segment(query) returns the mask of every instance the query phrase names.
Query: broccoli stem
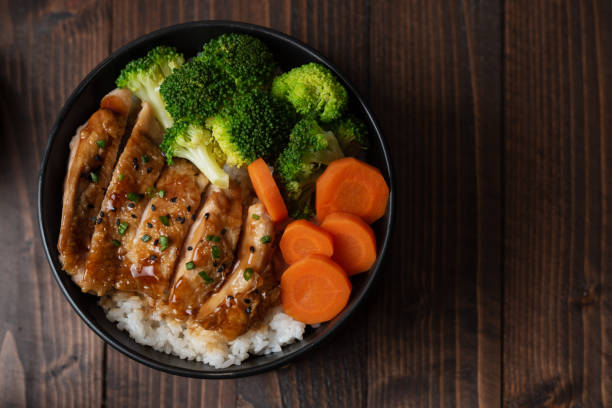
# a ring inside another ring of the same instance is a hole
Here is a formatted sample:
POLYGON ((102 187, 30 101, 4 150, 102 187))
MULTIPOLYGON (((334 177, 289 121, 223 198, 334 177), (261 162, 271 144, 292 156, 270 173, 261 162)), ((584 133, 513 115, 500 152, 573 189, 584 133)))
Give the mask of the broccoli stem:
POLYGON ((199 145, 197 146, 193 146, 187 149, 179 147, 174 151, 174 156, 186 159, 192 162, 209 180, 213 184, 222 188, 227 188, 229 185, 229 176, 223 170, 205 146, 199 145))

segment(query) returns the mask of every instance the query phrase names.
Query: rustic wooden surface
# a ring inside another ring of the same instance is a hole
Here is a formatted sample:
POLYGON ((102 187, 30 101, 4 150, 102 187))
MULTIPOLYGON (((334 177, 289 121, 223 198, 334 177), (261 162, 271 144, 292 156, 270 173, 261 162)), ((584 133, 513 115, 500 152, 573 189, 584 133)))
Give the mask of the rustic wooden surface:
POLYGON ((521 407, 612 407, 612 178, 612 15, 610 1, 541 0, 299 1, 163 1, 0 0, 0 246, 2 281, 0 288, 0 406, 90 406, 349 407, 494 406, 521 407), (223 381, 191 380, 159 373, 136 363, 104 345, 71 310, 51 276, 40 242, 35 212, 37 174, 48 131, 67 95, 98 62, 124 43, 165 25, 200 19, 232 19, 268 26, 295 36, 317 48, 343 70, 369 102, 391 146, 397 178, 397 221, 390 257, 372 296, 333 340, 288 367, 255 377, 223 381))

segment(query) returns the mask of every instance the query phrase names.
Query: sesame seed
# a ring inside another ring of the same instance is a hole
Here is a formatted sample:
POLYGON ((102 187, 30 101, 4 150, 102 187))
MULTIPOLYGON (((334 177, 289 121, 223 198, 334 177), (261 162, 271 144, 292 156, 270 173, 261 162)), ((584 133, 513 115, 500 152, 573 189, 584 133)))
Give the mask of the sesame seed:
POLYGON ((136 171, 137 170, 139 166, 138 167, 138 162, 137 158, 133 158, 133 167, 136 171))
POLYGON ((253 252, 254 254, 255 250, 254 246, 250 246, 249 250, 252 254, 253 252))
POLYGON ((151 208, 154 212, 156 209, 155 205, 151 205, 151 208))
POLYGON ((173 197, 169 200, 173 203, 175 203, 177 201, 177 197, 173 197))
POLYGON ((194 248, 192 246, 188 246, 187 249, 189 251, 190 251, 194 248))
POLYGON ((155 239, 154 244, 156 247, 158 245, 159 241, 159 239, 155 239))
POLYGON ((102 218, 97 218, 95 222, 97 223, 95 224, 100 224, 102 222, 102 218))
POLYGON ((207 221, 210 215, 208 212, 204 214, 204 217, 207 221))
POLYGON ((147 226, 148 228, 152 228, 152 224, 149 222, 147 222, 147 226))
POLYGON ((121 222, 120 219, 117 219, 116 221, 116 225, 119 226, 121 222))
POLYGON ((134 220, 135 219, 138 217, 133 213, 132 212, 131 216, 134 220))
POLYGON ((148 167, 146 171, 148 174, 152 172, 153 168, 152 170, 152 167, 148 167))
POLYGON ((154 254, 150 256, 150 260, 153 261, 157 260, 155 259, 157 258, 155 254, 154 254))
POLYGON ((99 215, 101 218, 104 217, 104 212, 102 211, 100 211, 99 215))
POLYGON ((191 211, 191 207, 189 204, 186 209, 187 209, 188 213, 189 212, 191 211))
POLYGON ((128 205, 128 209, 129 208, 131 209, 135 207, 135 204, 132 202, 131 201, 128 205))

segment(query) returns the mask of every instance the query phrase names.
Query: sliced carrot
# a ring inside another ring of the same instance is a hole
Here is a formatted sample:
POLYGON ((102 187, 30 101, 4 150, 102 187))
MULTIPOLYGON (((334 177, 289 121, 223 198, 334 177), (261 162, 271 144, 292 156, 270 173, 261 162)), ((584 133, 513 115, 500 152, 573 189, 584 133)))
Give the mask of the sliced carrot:
POLYGON ((293 264, 285 271, 281 278, 281 300, 285 312, 297 320, 309 324, 321 323, 332 319, 342 311, 348 301, 352 287, 347 275, 342 268, 328 257, 320 255, 310 255, 293 264))
POLYGON ((326 231, 305 220, 297 220, 292 222, 286 227, 279 244, 285 262, 292 264, 301 259, 309 255, 314 254, 324 255, 330 257, 333 255, 333 245, 332 236, 326 231))
POLYGON ((317 180, 316 185, 316 211, 318 220, 322 220, 329 214, 333 212, 347 212, 359 216, 370 224, 384 215, 389 197, 389 188, 384 178, 378 169, 368 164, 351 157, 347 157, 332 162, 317 180))
POLYGON ((250 179, 256 194, 259 199, 264 205, 271 218, 275 222, 282 221, 288 217, 288 212, 286 206, 276 183, 269 168, 263 159, 259 158, 248 165, 248 171, 250 179))
POLYGON ((334 245, 334 252, 333 259, 346 271, 349 276, 369 270, 376 259, 376 242, 374 233, 371 227, 360 218, 352 214, 337 212, 328 215, 322 222, 321 227, 332 234, 334 245))

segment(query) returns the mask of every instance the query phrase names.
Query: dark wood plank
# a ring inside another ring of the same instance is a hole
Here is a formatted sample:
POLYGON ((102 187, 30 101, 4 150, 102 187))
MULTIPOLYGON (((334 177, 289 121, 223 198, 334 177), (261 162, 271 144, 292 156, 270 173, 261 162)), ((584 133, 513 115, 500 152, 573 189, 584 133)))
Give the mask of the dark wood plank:
POLYGON ((607 1, 515 1, 506 3, 505 54, 505 169, 506 173, 504 307, 505 334, 504 341, 504 404, 509 407, 538 406, 604 407, 612 405, 611 343, 612 289, 612 227, 609 222, 612 211, 609 186, 612 179, 612 146, 609 133, 612 123, 610 114, 612 87, 610 68, 612 61, 612 5, 607 1))
POLYGON ((2 214, 0 244, 3 278, 0 290, 0 406, 71 406, 100 405, 102 394, 102 366, 103 342, 83 324, 64 299, 51 275, 40 241, 36 217, 36 183, 38 170, 49 130, 66 97, 95 65, 108 54, 111 23, 111 10, 108 4, 93 1, 81 2, 59 1, 43 3, 1 1, 0 6, 0 118, 0 196, 0 210, 2 214))
POLYGON ((387 1, 372 7, 371 28, 370 87, 372 103, 390 144, 398 177, 397 190, 398 211, 390 261, 371 303, 368 318, 368 406, 484 406, 499 406, 501 362, 500 326, 501 274, 500 210, 498 204, 501 199, 500 135, 501 63, 500 53, 501 15, 500 2, 469 1, 459 2, 417 1, 400 3, 387 1))

